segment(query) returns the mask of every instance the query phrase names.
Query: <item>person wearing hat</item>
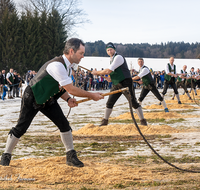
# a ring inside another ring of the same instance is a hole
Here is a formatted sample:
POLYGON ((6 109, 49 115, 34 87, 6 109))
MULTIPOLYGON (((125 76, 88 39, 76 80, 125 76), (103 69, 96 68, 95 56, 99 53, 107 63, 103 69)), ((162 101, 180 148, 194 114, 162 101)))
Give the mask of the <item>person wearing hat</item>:
MULTIPOLYGON (((187 65, 184 65, 182 70, 180 71, 181 75, 179 76, 178 77, 176 83, 177 88, 182 87, 184 90, 184 94, 185 92, 191 101, 190 93, 189 95, 187 88, 185 81, 189 78, 189 77, 186 70, 187 69, 187 65)), ((175 92, 172 98, 172 100, 174 100, 175 94, 175 92)))
POLYGON ((141 106, 141 104, 144 99, 149 92, 150 91, 154 94, 159 101, 161 101, 162 104, 165 112, 169 112, 164 99, 161 96, 157 88, 156 87, 154 79, 152 77, 150 70, 144 64, 144 62, 143 58, 138 58, 138 64, 140 68, 139 69, 139 74, 131 79, 134 81, 140 79, 141 79, 140 84, 143 84, 142 90, 140 94, 140 96, 138 100, 141 106))
POLYGON ((177 92, 177 88, 175 82, 175 78, 179 77, 178 76, 176 73, 176 65, 174 63, 174 57, 170 57, 170 63, 167 64, 165 70, 166 71, 165 74, 164 78, 165 78, 163 91, 162 93, 163 99, 164 97, 164 96, 167 92, 167 90, 170 84, 173 89, 176 97, 178 101, 178 104, 182 104, 181 103, 178 91, 177 92))
MULTIPOLYGON (((134 90, 133 83, 129 69, 127 64, 125 58, 120 55, 117 54, 116 49, 113 43, 109 42, 106 46, 106 51, 107 53, 110 57, 110 64, 109 68, 98 71, 92 71, 93 76, 94 75, 110 75, 110 77, 106 77, 106 81, 110 82, 112 81, 113 86, 111 90, 112 91, 127 87, 129 88, 129 92, 127 92, 123 93, 127 99, 129 100, 129 94, 131 95, 131 99, 133 108, 135 109, 138 116, 140 120, 141 125, 147 125, 146 119, 144 118, 142 109, 136 99, 134 90)), ((118 93, 116 94, 110 95, 107 101, 106 106, 104 117, 100 125, 101 126, 106 125, 108 124, 108 120, 112 112, 114 106, 116 102, 122 94, 122 93, 118 93)))

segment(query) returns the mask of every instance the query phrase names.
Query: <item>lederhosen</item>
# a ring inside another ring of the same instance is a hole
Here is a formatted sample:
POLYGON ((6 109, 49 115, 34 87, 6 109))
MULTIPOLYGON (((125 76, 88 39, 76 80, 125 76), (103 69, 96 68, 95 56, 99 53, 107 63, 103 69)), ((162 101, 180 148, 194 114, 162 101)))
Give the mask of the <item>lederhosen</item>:
MULTIPOLYGON (((196 85, 199 89, 200 88, 200 79, 196 81, 196 85)), ((197 77, 198 75, 199 77, 200 73, 197 73, 197 77)))
MULTIPOLYGON (((182 78, 178 77, 178 78, 175 84, 176 84, 177 90, 180 86, 181 87, 184 89, 185 93, 188 93, 187 87, 185 82, 186 82, 185 78, 183 81, 182 78)), ((185 75, 186 77, 187 73, 186 71, 184 72, 182 71, 184 70, 181 70, 182 75, 184 73, 185 75)))
POLYGON ((63 63, 66 68, 66 66, 64 60, 61 55, 60 57, 56 57, 53 59, 45 63, 40 69, 35 77, 31 80, 29 84, 26 88, 23 95, 21 104, 21 108, 19 118, 16 126, 15 127, 11 129, 10 134, 14 134, 17 138, 20 138, 26 131, 29 127, 33 119, 38 112, 39 111, 43 113, 46 116, 59 128, 61 132, 66 132, 70 130, 71 130, 71 128, 68 121, 64 115, 58 103, 57 104, 57 99, 61 96, 67 91, 63 90, 59 90, 59 83, 52 77, 47 73, 46 68, 50 63, 54 62, 54 61, 63 63))
MULTIPOLYGON (((160 94, 158 90, 155 85, 154 80, 151 75, 150 70, 149 73, 141 78, 143 83, 143 87, 141 91, 140 96, 138 100, 141 102, 143 101, 143 100, 149 92, 150 91, 156 96, 158 100, 163 101, 163 99, 160 94)), ((149 68, 145 66, 143 66, 143 68, 147 68, 149 71, 149 68)))
MULTIPOLYGON (((133 83, 130 72, 127 65, 125 58, 123 58, 124 60, 123 64, 121 65, 112 72, 110 74, 111 79, 113 84, 111 90, 112 91, 118 90, 119 89, 128 87, 129 89, 129 93, 126 92, 123 93, 127 99, 129 100, 129 94, 131 95, 131 100, 133 108, 136 109, 140 106, 136 99, 135 95, 135 91, 133 85, 133 83)), ((122 93, 117 93, 115 94, 109 95, 109 97, 106 104, 106 107, 112 109, 116 102, 122 94, 122 93)), ((109 63, 111 64, 117 54, 117 52, 113 57, 112 61, 109 63)))
MULTIPOLYGON (((177 88, 175 82, 175 77, 171 77, 170 75, 165 74, 164 78, 165 76, 164 86, 162 94, 164 95, 168 92, 167 91, 168 88, 170 84, 173 89, 175 94, 178 94, 177 88)), ((176 67, 175 64, 173 69, 172 70, 170 65, 168 62, 169 72, 174 72, 175 75, 176 73, 176 67)))
MULTIPOLYGON (((196 89, 196 79, 190 78, 192 79, 187 79, 186 83, 187 87, 189 85, 192 87, 190 88, 196 89)), ((195 72, 190 72, 191 78, 194 74, 195 76, 195 72)))

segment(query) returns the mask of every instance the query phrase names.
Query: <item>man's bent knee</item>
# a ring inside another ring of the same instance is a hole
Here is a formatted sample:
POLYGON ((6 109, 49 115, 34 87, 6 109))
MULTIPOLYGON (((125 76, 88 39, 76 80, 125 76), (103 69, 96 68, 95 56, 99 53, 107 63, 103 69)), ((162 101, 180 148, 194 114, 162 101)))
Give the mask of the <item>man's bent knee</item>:
POLYGON ((9 134, 12 135, 12 134, 17 138, 21 138, 19 137, 23 136, 24 133, 26 133, 26 131, 20 131, 13 127, 10 131, 9 134))

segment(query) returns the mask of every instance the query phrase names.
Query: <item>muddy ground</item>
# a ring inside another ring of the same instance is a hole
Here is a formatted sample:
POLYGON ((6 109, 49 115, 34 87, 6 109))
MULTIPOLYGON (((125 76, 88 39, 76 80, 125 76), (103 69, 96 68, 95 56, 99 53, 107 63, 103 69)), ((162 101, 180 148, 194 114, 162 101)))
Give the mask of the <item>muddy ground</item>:
MULTIPOLYGON (((56 126, 41 114, 37 115, 27 132, 20 140, 14 151, 11 163, 8 167, 0 166, 0 189, 74 189, 81 190, 134 189, 147 189, 151 190, 164 189, 200 189, 200 173, 182 171, 168 165, 156 155, 153 152, 146 144, 138 132, 132 121, 127 100, 122 96, 115 106, 108 126, 98 127, 103 116, 107 96, 105 99, 97 102, 91 101, 79 104, 78 108, 73 108, 70 112, 68 119, 73 130, 74 145, 80 159, 86 166, 82 168, 71 167, 66 165, 65 152, 58 133, 56 126)), ((148 122, 148 127, 139 126, 146 139, 152 146, 165 160, 182 169, 187 170, 200 171, 200 141, 199 137, 200 133, 200 111, 199 107, 200 97, 200 90, 194 101, 189 101, 186 96, 181 96, 181 100, 184 104, 179 105, 176 100, 171 100, 172 90, 170 89, 167 94, 166 100, 170 113, 165 113, 157 100, 151 93, 147 96, 142 105, 145 117, 148 122)), ((2 154, 4 150, 8 132, 16 123, 19 114, 20 104, 20 99, 0 101, 1 110, 0 108, 1 124, 0 133, 2 138, 0 140, 0 153, 2 154)), ((68 115, 69 109, 64 101, 58 100, 66 116, 68 115)), ((136 89, 136 96, 139 97, 140 89, 136 89)), ((134 112, 135 119, 139 125, 137 116, 134 112)), ((179 93, 182 94, 181 88, 179 93)))

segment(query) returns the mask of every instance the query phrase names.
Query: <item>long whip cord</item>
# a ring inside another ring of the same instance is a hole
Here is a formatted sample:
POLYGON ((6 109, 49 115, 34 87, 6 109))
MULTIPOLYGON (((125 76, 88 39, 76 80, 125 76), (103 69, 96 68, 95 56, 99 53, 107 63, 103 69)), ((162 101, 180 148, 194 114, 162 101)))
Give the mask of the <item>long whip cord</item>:
MULTIPOLYGON (((193 99, 196 105, 200 106, 200 105, 197 101, 194 94, 194 90, 195 86, 194 87, 192 90, 193 84, 193 80, 191 78, 191 88, 193 99)), ((195 85, 195 84, 194 83, 194 85, 195 85)))
POLYGON ((173 164, 169 162, 165 159, 159 154, 157 152, 149 143, 141 131, 134 117, 132 105, 130 93, 129 95, 129 99, 128 99, 130 111, 132 119, 138 131, 142 137, 145 142, 154 153, 161 159, 166 163, 171 166, 177 169, 185 172, 196 173, 200 173, 200 171, 197 171, 185 169, 178 167, 173 164))

